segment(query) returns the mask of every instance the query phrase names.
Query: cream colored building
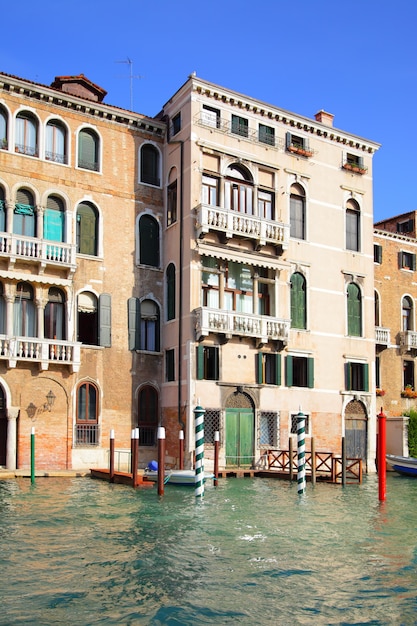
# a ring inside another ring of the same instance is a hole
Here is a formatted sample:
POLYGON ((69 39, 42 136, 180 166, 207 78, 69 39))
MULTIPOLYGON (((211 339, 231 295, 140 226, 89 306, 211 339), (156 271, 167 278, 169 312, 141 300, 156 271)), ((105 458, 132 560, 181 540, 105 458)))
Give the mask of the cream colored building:
POLYGON ((301 410, 306 415, 307 443, 314 436, 316 450, 341 453, 341 437, 345 437, 348 456, 361 457, 374 469, 375 447, 375 376, 372 157, 380 145, 333 127, 333 115, 320 110, 311 120, 191 76, 162 108, 169 125, 169 138, 165 150, 165 183, 168 189, 164 244, 164 268, 175 268, 175 301, 171 293, 171 317, 164 327, 163 346, 166 356, 166 373, 162 396, 163 418, 171 435, 185 423, 188 449, 193 450, 193 408, 199 403, 205 410, 206 443, 212 442, 215 429, 220 431, 221 463, 228 466, 257 464, 266 448, 288 449, 289 439, 296 431, 296 414, 301 410))

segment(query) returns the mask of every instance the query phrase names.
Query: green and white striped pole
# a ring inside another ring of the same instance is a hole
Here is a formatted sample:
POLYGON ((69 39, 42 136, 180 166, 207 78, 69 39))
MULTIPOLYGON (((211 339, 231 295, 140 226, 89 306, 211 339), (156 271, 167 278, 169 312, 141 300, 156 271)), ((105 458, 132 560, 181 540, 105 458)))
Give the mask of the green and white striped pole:
POLYGON ((300 407, 300 411, 297 415, 297 459, 298 463, 297 468, 298 469, 297 474, 298 494, 301 495, 305 493, 306 489, 305 466, 305 416, 302 412, 300 407))
POLYGON ((204 418, 205 410, 200 406, 198 404, 194 410, 195 426, 195 497, 203 497, 204 493, 204 418))

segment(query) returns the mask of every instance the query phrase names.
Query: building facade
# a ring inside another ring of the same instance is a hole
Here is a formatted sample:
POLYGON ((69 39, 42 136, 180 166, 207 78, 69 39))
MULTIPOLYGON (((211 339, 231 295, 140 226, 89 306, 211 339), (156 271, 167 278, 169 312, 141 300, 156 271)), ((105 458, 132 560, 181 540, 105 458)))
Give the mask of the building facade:
POLYGON ((115 429, 116 449, 128 460, 131 429, 139 425, 142 465, 155 456, 156 425, 166 426, 167 455, 176 458, 180 431, 185 433, 186 464, 193 462, 194 438, 193 412, 197 404, 204 408, 207 457, 216 431, 220 432, 221 464, 232 467, 258 465, 266 449, 288 449, 290 437, 296 437, 296 417, 300 410, 306 415, 307 449, 313 436, 316 449, 340 454, 342 437, 346 440, 348 456, 361 457, 368 470, 374 470, 376 430, 372 159, 378 144, 334 128, 332 115, 322 110, 310 120, 191 76, 153 119, 104 104, 105 91, 83 76, 56 78, 50 88, 1 73, 0 92, 0 359, 0 465, 28 467, 31 428, 37 431, 37 467, 74 468, 106 466, 110 429, 115 429))

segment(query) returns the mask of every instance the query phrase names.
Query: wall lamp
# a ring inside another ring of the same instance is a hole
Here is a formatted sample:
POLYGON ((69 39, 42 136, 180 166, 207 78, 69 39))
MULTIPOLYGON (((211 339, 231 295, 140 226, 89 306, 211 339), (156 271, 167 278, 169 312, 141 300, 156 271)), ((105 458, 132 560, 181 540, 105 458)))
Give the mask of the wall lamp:
POLYGON ((27 414, 30 419, 34 419, 38 413, 45 412, 50 412, 54 404, 56 397, 51 389, 46 396, 46 402, 40 407, 36 407, 32 401, 26 409, 27 414))

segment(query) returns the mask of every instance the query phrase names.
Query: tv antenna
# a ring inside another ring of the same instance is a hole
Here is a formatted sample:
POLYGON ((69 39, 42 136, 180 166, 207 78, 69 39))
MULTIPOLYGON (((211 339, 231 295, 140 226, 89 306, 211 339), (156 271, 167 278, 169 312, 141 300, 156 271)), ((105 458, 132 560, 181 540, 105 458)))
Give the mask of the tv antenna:
POLYGON ((128 56, 126 60, 118 61, 115 62, 117 63, 125 64, 129 65, 129 69, 130 89, 130 110, 133 111, 133 79, 139 79, 143 77, 140 75, 134 75, 133 72, 133 62, 128 56))

